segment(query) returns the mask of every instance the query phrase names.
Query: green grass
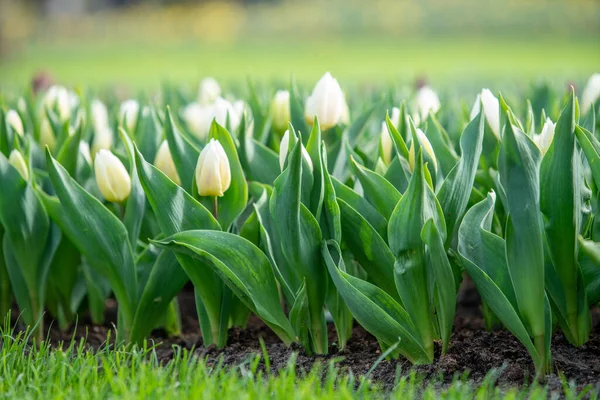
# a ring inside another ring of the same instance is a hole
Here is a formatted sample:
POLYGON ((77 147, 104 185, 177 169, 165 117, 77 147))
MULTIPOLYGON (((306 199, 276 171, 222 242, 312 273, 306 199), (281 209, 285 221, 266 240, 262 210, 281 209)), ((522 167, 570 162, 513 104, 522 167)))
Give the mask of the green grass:
POLYGON ((0 86, 26 86, 36 71, 48 71, 59 81, 70 85, 103 86, 109 84, 122 84, 134 90, 156 88, 162 79, 178 83, 192 83, 207 75, 235 84, 244 81, 248 75, 256 79, 288 79, 293 73, 301 83, 313 83, 328 69, 345 85, 364 82, 386 83, 386 81, 412 82, 416 77, 427 76, 436 87, 463 85, 476 88, 493 84, 514 83, 525 83, 539 77, 550 79, 561 83, 565 81, 583 81, 600 66, 600 52, 596 51, 598 44, 597 39, 556 41, 537 39, 495 39, 491 38, 390 40, 375 37, 328 39, 291 42, 270 38, 225 44, 210 44, 179 40, 165 40, 157 42, 108 39, 96 41, 72 39, 68 41, 40 41, 30 43, 0 62, 0 86))
MULTIPOLYGON (((194 356, 192 352, 175 348, 173 361, 160 363, 153 348, 137 349, 119 349, 105 348, 92 352, 82 343, 73 343, 60 347, 51 347, 44 343, 35 348, 28 344, 25 333, 14 335, 0 332, 0 399, 58 399, 109 398, 132 399, 192 399, 196 398, 243 399, 299 399, 392 398, 403 399, 424 398, 429 399, 438 398, 447 399, 470 398, 493 399, 546 398, 549 393, 544 387, 537 386, 521 389, 498 389, 493 386, 493 375, 489 376, 482 385, 475 387, 464 379, 457 379, 442 389, 433 385, 423 385, 415 373, 399 376, 392 391, 386 391, 366 378, 359 378, 336 368, 333 363, 317 367, 306 373, 301 373, 295 369, 294 358, 290 359, 288 366, 276 375, 265 375, 258 367, 262 357, 258 355, 235 368, 227 368, 222 365, 207 365, 204 360, 194 356)), ((566 398, 572 397, 577 394, 566 385, 566 398)), ((597 393, 593 392, 590 398, 597 398, 597 393)))

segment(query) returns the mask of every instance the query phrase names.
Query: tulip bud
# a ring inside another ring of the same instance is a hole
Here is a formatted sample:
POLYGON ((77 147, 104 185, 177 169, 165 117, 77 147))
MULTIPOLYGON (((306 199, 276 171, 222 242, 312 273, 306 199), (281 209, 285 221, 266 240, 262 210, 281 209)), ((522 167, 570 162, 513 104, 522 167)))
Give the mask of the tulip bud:
POLYGON ((96 99, 92 101, 90 107, 92 124, 95 130, 100 130, 106 127, 110 127, 108 112, 107 108, 100 100, 96 99))
MULTIPOLYGON (((279 161, 281 170, 284 171, 285 161, 288 155, 289 150, 290 134, 289 130, 286 130, 280 143, 279 161)), ((311 158, 306 149, 302 145, 302 155, 305 161, 308 165, 311 172, 313 171, 313 166, 311 158)))
POLYGON ((159 148, 155 158, 154 165, 159 169, 166 175, 174 182, 179 185, 181 185, 181 181, 176 168, 168 145, 168 143, 165 139, 161 144, 159 148))
POLYGON ((27 164, 21 153, 17 149, 13 149, 9 156, 9 162, 19 173, 25 181, 28 181, 29 175, 27 164))
POLYGON ((92 144, 92 155, 96 155, 102 148, 108 150, 112 148, 113 142, 113 133, 109 126, 97 128, 94 132, 94 136, 92 144))
MULTIPOLYGON (((385 119, 382 123, 381 134, 381 140, 382 158, 386 165, 389 165, 391 161, 393 152, 393 142, 388 129, 385 119)), ((400 112, 399 108, 393 106, 390 118, 393 125, 396 127, 399 125, 400 119, 400 112)))
POLYGON ((214 78, 208 77, 202 80, 199 87, 199 95, 198 99, 199 103, 203 105, 207 105, 213 103, 221 94, 221 89, 217 81, 214 78))
POLYGON ((312 93, 306 102, 305 109, 305 118, 308 123, 312 124, 315 117, 317 117, 320 125, 323 130, 331 128, 341 122, 344 117, 347 119, 348 115, 344 115, 346 106, 345 97, 338 82, 328 71, 317 83, 314 88, 312 93))
POLYGON ((40 131, 39 142, 42 147, 48 147, 51 152, 54 148, 56 140, 53 133, 52 128, 49 121, 46 117, 42 117, 40 125, 40 131))
MULTIPOLYGON (((424 132, 420 129, 416 129, 416 137, 425 153, 427 153, 432 160, 433 164, 434 170, 437 171, 437 160, 432 146, 430 142, 424 132)), ((414 171, 415 165, 415 146, 414 139, 412 143, 411 141, 411 146, 409 150, 409 163, 410 169, 414 171)))
POLYGON ((549 148, 552 142, 554 137, 556 123, 555 125, 550 118, 547 118, 542 129, 541 133, 537 135, 534 135, 533 140, 542 153, 545 154, 549 148))
POLYGON ((55 85, 50 87, 46 93, 44 99, 44 105, 48 108, 57 111, 59 117, 62 121, 66 121, 70 117, 71 109, 71 102, 70 95, 68 91, 65 87, 55 85))
POLYGON ((131 190, 131 180, 128 172, 122 162, 109 150, 102 149, 96 155, 94 162, 96 181, 102 195, 107 201, 120 203, 124 201, 129 197, 131 190))
POLYGON ((470 119, 473 120, 481 110, 481 104, 483 104, 483 109, 486 121, 489 126, 496 137, 500 140, 500 115, 499 102, 489 89, 482 89, 481 93, 479 93, 470 114, 470 119))
POLYGON ((28 106, 26 100, 22 97, 21 96, 18 100, 17 105, 17 110, 22 114, 28 114, 28 106))
POLYGON ((271 103, 271 107, 272 125, 274 129, 278 132, 285 131, 291 118, 290 103, 290 95, 289 91, 285 90, 278 90, 275 95, 271 103))
POLYGON ((594 104, 600 97, 600 73, 594 73, 589 79, 583 91, 582 95, 581 112, 585 115, 594 104))
POLYGON ((439 98, 437 94, 430 86, 424 86, 418 90, 415 101, 416 103, 416 107, 418 111, 420 120, 423 121, 426 119, 430 111, 436 113, 440 108, 440 102, 439 98))
POLYGON ((219 97, 214 101, 213 108, 214 118, 220 126, 227 126, 227 121, 229 118, 229 128, 234 132, 236 132, 240 124, 241 120, 241 114, 245 106, 243 102, 241 102, 241 111, 240 108, 240 103, 236 101, 236 106, 233 105, 228 101, 221 97, 219 97))
POLYGON ((216 139, 211 139, 205 148, 201 151, 197 164, 195 172, 195 177, 199 195, 204 196, 217 196, 222 197, 225 191, 230 187, 231 177, 230 165, 226 154, 221 144, 216 139))
POLYGON ((119 125, 123 126, 127 129, 127 133, 132 137, 134 135, 138 117, 140 107, 139 103, 135 100, 127 100, 121 104, 120 108, 120 112, 119 125))
POLYGON ((16 111, 11 109, 7 111, 6 116, 6 122, 12 129, 15 132, 19 135, 22 136, 24 135, 24 129, 22 121, 19 115, 16 111))
POLYGON ((181 116, 190 132, 192 134, 200 140, 204 142, 207 138, 214 117, 213 112, 213 107, 209 105, 207 106, 196 103, 191 103, 184 107, 181 116))

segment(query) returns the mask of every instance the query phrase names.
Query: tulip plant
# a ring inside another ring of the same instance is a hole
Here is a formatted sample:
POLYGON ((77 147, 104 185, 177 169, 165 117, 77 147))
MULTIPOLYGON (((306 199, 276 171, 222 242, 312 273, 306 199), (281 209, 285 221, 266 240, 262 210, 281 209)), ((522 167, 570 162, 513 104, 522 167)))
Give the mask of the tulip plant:
POLYGON ((102 323, 108 298, 113 296, 118 303, 117 340, 127 343, 141 343, 157 327, 176 335, 180 330, 177 295, 189 280, 193 285, 198 318, 204 345, 226 346, 230 327, 245 327, 251 313, 261 319, 287 345, 297 341, 307 353, 326 354, 330 349, 328 325, 332 321, 341 350, 351 338, 354 320, 377 338, 386 357, 401 356, 416 364, 434 363, 436 341, 444 354, 451 345, 457 295, 463 278, 472 279, 482 299, 482 312, 488 329, 509 329, 528 351, 540 376, 551 369, 551 337, 558 328, 575 347, 587 343, 592 328, 590 308, 600 301, 600 141, 597 118, 600 79, 594 74, 578 100, 573 89, 561 102, 546 88, 537 89, 514 109, 488 89, 481 90, 471 110, 449 101, 426 85, 401 100, 392 90, 384 95, 345 93, 337 80, 327 72, 308 94, 292 80, 289 88, 265 91, 250 83, 246 101, 230 96, 212 77, 201 80, 196 97, 167 86, 154 105, 143 99, 103 102, 90 93, 53 86, 40 96, 31 93, 0 103, 0 314, 18 307, 19 321, 34 328, 35 340, 43 340, 45 319, 52 318, 65 330, 86 312, 94 323, 102 323))

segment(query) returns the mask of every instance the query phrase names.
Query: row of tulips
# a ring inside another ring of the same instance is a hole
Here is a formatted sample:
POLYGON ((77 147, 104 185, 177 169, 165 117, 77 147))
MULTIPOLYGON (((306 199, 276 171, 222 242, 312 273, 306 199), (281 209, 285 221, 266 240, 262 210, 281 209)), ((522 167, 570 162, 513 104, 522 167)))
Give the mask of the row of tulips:
POLYGON ((600 301, 600 224, 594 216, 600 203, 600 134, 595 117, 600 91, 600 75, 593 76, 583 92, 581 107, 574 91, 557 100, 546 87, 538 88, 523 108, 523 119, 499 96, 484 88, 470 111, 443 104, 430 86, 421 87, 409 102, 396 102, 393 96, 361 102, 351 115, 346 96, 337 81, 327 73, 304 101, 295 83, 266 102, 251 84, 247 102, 224 99, 215 79, 202 80, 197 100, 189 102, 176 90, 164 90, 163 99, 144 106, 132 99, 110 109, 99 100, 55 86, 43 94, 22 96, 0 112, 0 313, 6 314, 15 300, 24 323, 35 327, 39 339, 43 338, 42 314, 47 310, 63 330, 71 326, 80 312, 88 312, 94 322, 102 323, 107 298, 112 295, 118 302, 118 340, 139 344, 158 326, 175 335, 180 329, 177 295, 188 281, 193 282, 200 326, 205 344, 226 345, 228 328, 244 327, 251 313, 262 319, 286 344, 298 342, 310 353, 328 353, 327 319, 333 320, 342 349, 350 337, 354 319, 373 335, 390 357, 402 356, 416 364, 434 362, 434 342, 440 341, 444 353, 450 344, 458 287, 467 274, 481 293, 487 329, 509 329, 528 350, 539 373, 549 371, 551 334, 559 328, 574 346, 585 344, 591 329, 590 307, 600 301))

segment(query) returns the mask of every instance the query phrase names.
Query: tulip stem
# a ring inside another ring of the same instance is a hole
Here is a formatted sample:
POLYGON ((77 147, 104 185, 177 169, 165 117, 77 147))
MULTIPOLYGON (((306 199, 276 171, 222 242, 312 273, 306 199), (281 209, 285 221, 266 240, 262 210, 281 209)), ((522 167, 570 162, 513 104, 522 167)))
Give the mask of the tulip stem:
POLYGON ((219 197, 215 196, 213 198, 213 215, 216 220, 218 220, 218 198, 219 197))

